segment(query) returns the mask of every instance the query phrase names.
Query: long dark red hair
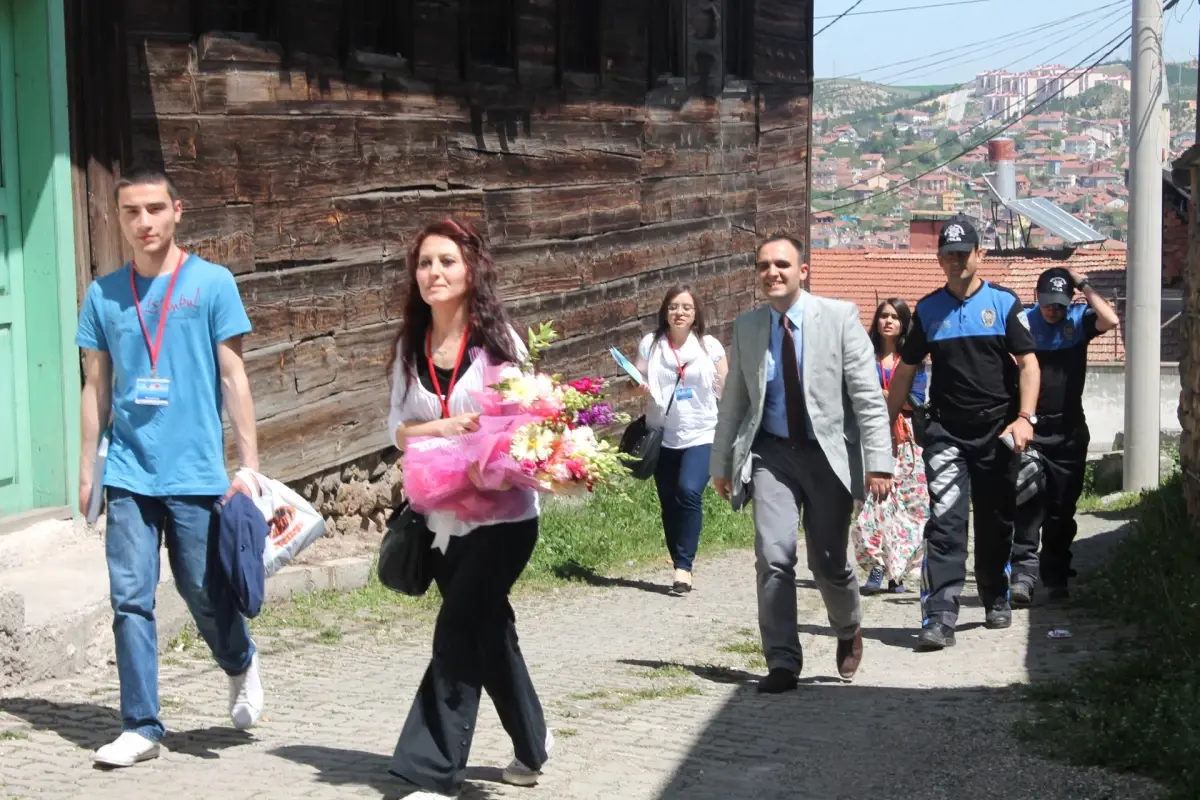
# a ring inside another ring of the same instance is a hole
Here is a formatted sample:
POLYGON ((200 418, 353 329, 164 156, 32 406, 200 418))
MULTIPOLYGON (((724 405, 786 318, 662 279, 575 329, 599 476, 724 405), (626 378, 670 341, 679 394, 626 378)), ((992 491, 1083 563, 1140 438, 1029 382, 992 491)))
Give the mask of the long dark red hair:
POLYGON ((426 340, 432 323, 432 308, 421 297, 417 279, 420 249, 425 239, 436 235, 452 240, 459 247, 467 272, 468 291, 466 300, 472 347, 482 347, 495 362, 517 362, 519 358, 508 317, 499 298, 495 263, 485 238, 470 222, 447 217, 425 226, 418 234, 408 250, 406 260, 409 273, 409 285, 404 319, 393 343, 388 364, 389 374, 396 361, 397 353, 402 353, 405 372, 410 386, 416 382, 417 359, 424 357, 426 340))

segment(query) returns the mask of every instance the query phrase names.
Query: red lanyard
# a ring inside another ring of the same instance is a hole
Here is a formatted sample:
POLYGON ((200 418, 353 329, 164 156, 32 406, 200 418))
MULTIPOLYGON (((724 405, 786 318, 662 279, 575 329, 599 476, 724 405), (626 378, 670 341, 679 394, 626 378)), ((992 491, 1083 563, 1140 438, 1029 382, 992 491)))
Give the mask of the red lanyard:
POLYGON ((884 391, 889 390, 891 380, 898 362, 898 358, 894 356, 892 368, 890 370, 884 367, 882 362, 879 362, 879 366, 880 370, 882 387, 884 391))
POLYGON ((149 353, 151 365, 151 375, 155 377, 158 360, 161 350, 165 328, 165 324, 170 306, 170 300, 175 283, 187 254, 181 250, 179 262, 172 274, 161 307, 155 340, 151 340, 149 330, 145 322, 137 290, 134 264, 130 264, 130 276, 131 290, 137 314, 149 353))
POLYGON ((687 365, 682 362, 676 348, 668 340, 668 344, 677 362, 679 370, 679 377, 681 381, 685 376, 687 365))
POLYGON ((427 334, 426 349, 426 354, 431 381, 442 408, 444 418, 450 418, 449 400, 458 378, 458 374, 466 351, 470 332, 469 329, 464 332, 446 393, 443 396, 435 365, 432 358, 431 339, 431 332, 427 334))

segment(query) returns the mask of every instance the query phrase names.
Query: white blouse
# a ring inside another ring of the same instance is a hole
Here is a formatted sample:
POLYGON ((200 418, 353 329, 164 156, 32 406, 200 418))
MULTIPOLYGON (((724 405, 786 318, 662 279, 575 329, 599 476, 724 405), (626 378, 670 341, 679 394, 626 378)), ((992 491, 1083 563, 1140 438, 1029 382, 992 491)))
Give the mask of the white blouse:
MULTIPOLYGON (((433 421, 441 418, 442 412, 440 401, 436 394, 428 390, 417 380, 410 388, 402 353, 398 352, 393 368, 393 381, 388 425, 394 444, 396 431, 400 425, 433 421)), ((425 516, 427 524, 435 536, 434 546, 445 553, 451 537, 465 535, 478 528, 498 523, 522 521, 536 518, 541 511, 537 492, 531 489, 517 488, 509 491, 523 493, 526 501, 517 515, 477 522, 460 522, 453 512, 433 512, 425 516)), ((451 416, 481 411, 472 394, 483 390, 483 370, 489 356, 482 348, 472 348, 472 362, 456 382, 448 400, 451 416)), ((527 351, 518 338, 518 351, 522 356, 527 351)))
POLYGON ((718 414, 716 386, 716 364, 725 357, 724 347, 712 336, 702 336, 702 343, 693 333, 676 355, 665 337, 656 341, 653 334, 646 334, 639 344, 639 355, 649 365, 647 378, 653 400, 647 412, 647 423, 653 427, 663 429, 663 446, 669 449, 681 449, 713 443, 718 414), (684 376, 676 390, 676 385, 681 363, 684 368, 684 376), (669 403, 674 392, 675 403, 669 403), (665 414, 669 405, 671 413, 665 414))

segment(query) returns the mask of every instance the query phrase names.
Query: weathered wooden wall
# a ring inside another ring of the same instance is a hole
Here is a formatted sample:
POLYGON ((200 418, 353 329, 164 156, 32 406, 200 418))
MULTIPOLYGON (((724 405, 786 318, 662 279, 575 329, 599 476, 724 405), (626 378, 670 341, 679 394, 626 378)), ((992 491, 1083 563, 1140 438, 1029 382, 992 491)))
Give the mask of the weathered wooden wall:
MULTIPOLYGON (((126 141, 134 159, 163 164, 185 198, 184 244, 234 271, 255 330, 246 343, 265 472, 287 479, 304 477, 387 446, 385 360, 406 292, 405 245, 423 222, 449 212, 476 220, 493 240, 506 299, 520 324, 554 319, 565 339, 548 358, 573 373, 613 373, 607 346, 631 350, 672 282, 696 283, 718 336, 754 301, 753 245, 757 235, 782 229, 807 238, 812 0, 758 0, 754 11, 753 74, 734 82, 723 75, 723 0, 684 0, 686 69, 682 80, 648 81, 647 0, 604 0, 600 76, 561 76, 557 65, 556 0, 518 0, 517 69, 482 81, 461 78, 458 0, 416 0, 412 70, 350 71, 340 57, 340 0, 297 0, 276 43, 249 44, 194 32, 192 1, 128 0, 118 36, 107 31, 104 42, 123 41, 127 62, 96 74, 126 76, 127 130, 99 135, 108 164, 126 141)), ((103 191, 90 193, 91 274, 104 273, 120 264, 103 191)), ((121 109, 121 98, 108 99, 91 126, 102 127, 121 109)))

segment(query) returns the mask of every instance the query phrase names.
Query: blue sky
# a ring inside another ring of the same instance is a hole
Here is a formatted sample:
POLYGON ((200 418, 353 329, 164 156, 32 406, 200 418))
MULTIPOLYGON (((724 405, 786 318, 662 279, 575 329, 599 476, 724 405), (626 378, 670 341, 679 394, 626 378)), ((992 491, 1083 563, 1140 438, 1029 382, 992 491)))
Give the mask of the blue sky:
MULTIPOLYGON (((967 82, 979 71, 997 68, 1024 69, 1048 62, 1073 66, 1132 24, 1132 2, 1108 0, 983 0, 965 5, 889 13, 846 16, 816 38, 814 62, 816 78, 851 77, 897 85, 914 85, 967 82), (1063 19, 1078 14, 1086 15, 1072 20, 1063 19)), ((1164 16, 1164 48, 1167 61, 1195 58, 1200 40, 1200 14, 1195 0, 1183 0, 1164 16)), ((818 31, 855 0, 815 0, 814 30, 818 31)), ((941 4, 951 0, 863 0, 854 12, 873 12, 889 8, 941 4)), ((1112 57, 1128 58, 1127 44, 1112 57)))

